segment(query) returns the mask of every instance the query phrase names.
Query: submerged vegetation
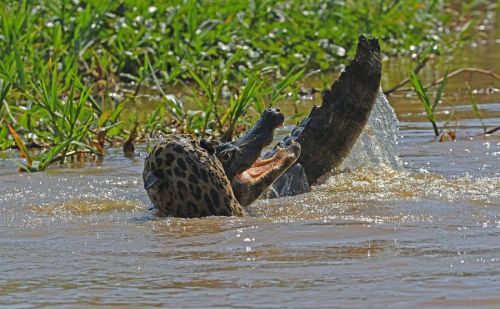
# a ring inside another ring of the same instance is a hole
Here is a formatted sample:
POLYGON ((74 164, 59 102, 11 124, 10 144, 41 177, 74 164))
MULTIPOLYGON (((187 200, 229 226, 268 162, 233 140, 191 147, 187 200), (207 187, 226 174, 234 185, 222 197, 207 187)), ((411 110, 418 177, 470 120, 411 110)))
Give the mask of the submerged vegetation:
POLYGON ((409 56, 422 53, 429 55, 449 52, 471 39, 478 21, 484 17, 484 10, 476 10, 480 6, 496 5, 490 1, 342 1, 331 0, 313 1, 269 1, 235 0, 229 5, 224 2, 199 0, 155 1, 122 0, 118 1, 39 0, 31 1, 0 0, 0 122, 0 149, 18 147, 26 159, 21 168, 28 171, 44 170, 50 163, 64 162, 65 158, 88 154, 103 155, 105 143, 123 143, 138 126, 138 138, 161 132, 187 132, 218 137, 228 140, 245 128, 251 118, 268 106, 299 92, 298 80, 315 72, 338 68, 354 54, 358 34, 368 34, 380 38, 381 46, 387 56, 409 56), (146 117, 134 111, 133 106, 142 92, 153 93, 156 102, 146 117), (35 156, 29 152, 34 146, 45 149, 35 156), (185 93, 172 95, 170 89, 190 89, 185 93))

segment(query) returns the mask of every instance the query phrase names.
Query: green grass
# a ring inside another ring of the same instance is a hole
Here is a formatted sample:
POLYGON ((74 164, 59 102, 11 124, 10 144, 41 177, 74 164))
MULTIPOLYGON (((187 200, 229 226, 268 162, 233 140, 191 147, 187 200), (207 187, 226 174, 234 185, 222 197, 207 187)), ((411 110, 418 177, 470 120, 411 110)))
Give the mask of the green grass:
POLYGON ((423 86, 421 81, 417 74, 411 71, 410 76, 410 80, 414 89, 418 96, 423 106, 429 121, 432 124, 435 136, 438 137, 440 133, 439 129, 436 123, 436 119, 435 112, 436 108, 440 102, 443 93, 447 83, 448 77, 448 72, 446 72, 444 78, 439 85, 433 100, 432 102, 429 94, 427 89, 423 86))
MULTIPOLYGON (((48 146, 46 162, 63 162, 67 155, 81 151, 103 152, 96 144, 97 133, 105 131, 108 140, 124 141, 137 120, 141 132, 190 132, 202 135, 214 135, 229 140, 249 123, 250 119, 267 107, 281 101, 287 92, 297 92, 298 82, 309 71, 335 69, 353 56, 359 33, 379 37, 384 54, 391 56, 407 56, 414 45, 413 52, 423 51, 429 46, 435 46, 434 53, 448 52, 470 39, 475 23, 485 14, 475 8, 488 1, 437 1, 402 0, 356 1, 325 0, 315 1, 290 0, 284 1, 234 0, 229 2, 204 0, 147 1, 127 0, 110 1, 30 0, 0 0, 0 118, 5 125, 0 128, 0 149, 32 143, 48 146), (139 119, 133 111, 126 111, 130 118, 123 117, 124 103, 152 87, 157 93, 160 104, 144 119, 139 119), (190 90, 180 99, 171 95, 167 89, 180 86, 190 90), (116 93, 123 95, 124 100, 116 100, 116 93), (458 16, 465 16, 469 22, 465 23, 458 16)), ((40 171, 49 165, 44 163, 36 168, 40 171)))

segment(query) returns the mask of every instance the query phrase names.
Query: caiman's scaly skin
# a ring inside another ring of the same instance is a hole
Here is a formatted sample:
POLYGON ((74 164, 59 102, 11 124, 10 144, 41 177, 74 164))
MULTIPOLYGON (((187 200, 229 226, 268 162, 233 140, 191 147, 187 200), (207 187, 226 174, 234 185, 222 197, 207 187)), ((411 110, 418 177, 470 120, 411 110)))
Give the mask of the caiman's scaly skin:
MULTIPOLYGON (((373 108, 380 85, 381 74, 380 48, 377 39, 370 39, 360 36, 355 57, 329 89, 323 92, 321 107, 314 107, 309 115, 285 138, 281 144, 286 146, 295 141, 301 145, 301 153, 298 162, 276 181, 273 186, 274 190, 279 196, 300 194, 309 189, 308 185, 315 183, 319 177, 337 168, 348 155, 361 133, 373 108), (305 175, 307 179, 300 180, 300 175, 305 175)), ((271 156, 274 152, 270 152, 263 157, 271 156)))
POLYGON ((243 207, 250 204, 256 199, 289 167, 296 161, 300 153, 300 145, 292 142, 288 147, 277 150, 275 156, 267 160, 257 160, 263 148, 271 143, 274 129, 282 124, 284 117, 277 109, 268 109, 263 113, 262 117, 250 131, 237 141, 221 145, 205 140, 200 141, 191 135, 171 135, 153 149, 146 159, 143 174, 144 186, 151 201, 161 215, 181 217, 226 216, 241 216, 245 214, 243 207))

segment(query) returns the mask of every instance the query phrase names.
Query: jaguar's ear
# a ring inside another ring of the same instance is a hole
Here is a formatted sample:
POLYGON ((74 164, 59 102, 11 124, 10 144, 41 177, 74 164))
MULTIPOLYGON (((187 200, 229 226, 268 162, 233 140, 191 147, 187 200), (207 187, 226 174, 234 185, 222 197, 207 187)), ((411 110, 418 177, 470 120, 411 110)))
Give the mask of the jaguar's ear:
POLYGON ((219 147, 219 143, 216 141, 204 139, 201 139, 200 142, 200 146, 206 150, 207 150, 208 153, 212 155, 215 154, 217 147, 219 147))

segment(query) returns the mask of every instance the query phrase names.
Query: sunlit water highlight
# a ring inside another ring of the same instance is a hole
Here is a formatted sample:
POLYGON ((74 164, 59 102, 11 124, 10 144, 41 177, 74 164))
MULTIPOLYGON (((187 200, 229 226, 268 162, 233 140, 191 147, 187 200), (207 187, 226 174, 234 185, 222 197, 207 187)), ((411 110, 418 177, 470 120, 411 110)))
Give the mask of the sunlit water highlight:
POLYGON ((159 218, 150 210, 140 177, 144 153, 134 159, 123 158, 117 150, 111 150, 103 164, 81 169, 54 169, 46 173, 22 174, 9 173, 1 176, 0 217, 0 306, 7 308, 56 307, 92 307, 102 305, 119 308, 142 306, 196 307, 265 306, 316 307, 320 305, 353 306, 499 306, 500 246, 500 208, 499 141, 494 137, 443 143, 434 142, 428 133, 401 129, 402 140, 393 139, 395 127, 386 125, 395 116, 387 111, 378 113, 388 107, 380 96, 372 122, 354 155, 346 165, 348 172, 327 176, 310 193, 294 197, 258 201, 249 208, 252 217, 191 219, 159 218), (395 155, 398 150, 403 155, 400 160, 395 155), (425 140, 414 143, 407 139, 425 140))

